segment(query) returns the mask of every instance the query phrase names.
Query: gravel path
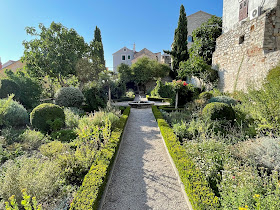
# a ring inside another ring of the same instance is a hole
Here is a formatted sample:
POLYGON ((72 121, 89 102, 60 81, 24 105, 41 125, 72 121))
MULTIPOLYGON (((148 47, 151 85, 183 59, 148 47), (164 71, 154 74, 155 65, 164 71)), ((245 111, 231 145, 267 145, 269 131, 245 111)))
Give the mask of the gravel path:
POLYGON ((185 200, 174 171, 163 143, 158 126, 154 117, 151 109, 131 109, 131 111, 118 158, 113 172, 111 181, 109 184, 108 190, 103 203, 102 210, 134 210, 155 209, 162 210, 166 209, 171 210, 187 210, 187 204, 185 200))

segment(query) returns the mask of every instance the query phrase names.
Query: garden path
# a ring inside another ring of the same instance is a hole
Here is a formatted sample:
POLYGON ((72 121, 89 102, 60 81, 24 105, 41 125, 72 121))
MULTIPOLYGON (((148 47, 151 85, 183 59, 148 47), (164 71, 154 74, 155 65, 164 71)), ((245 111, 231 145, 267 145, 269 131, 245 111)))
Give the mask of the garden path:
POLYGON ((111 179, 108 186, 107 192, 104 197, 102 210, 126 210, 131 209, 135 210, 154 209, 183 210, 188 209, 187 204, 178 181, 178 179, 174 171, 167 152, 164 145, 158 126, 151 109, 131 109, 131 111, 118 156, 113 171, 111 179))

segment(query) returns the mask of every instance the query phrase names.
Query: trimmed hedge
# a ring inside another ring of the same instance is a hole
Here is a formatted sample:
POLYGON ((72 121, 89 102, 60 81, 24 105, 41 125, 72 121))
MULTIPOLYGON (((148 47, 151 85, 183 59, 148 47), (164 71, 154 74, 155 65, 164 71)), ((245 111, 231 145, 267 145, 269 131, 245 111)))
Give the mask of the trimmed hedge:
POLYGON ((91 209, 98 209, 102 195, 107 183, 110 171, 117 153, 122 136, 123 131, 125 127, 130 111, 130 107, 127 107, 124 112, 119 122, 116 127, 112 133, 109 141, 104 148, 99 151, 98 152, 96 160, 91 167, 88 173, 85 177, 83 181, 82 185, 78 191, 71 204, 70 210, 91 209))
POLYGON ((149 101, 157 101, 166 102, 170 102, 173 100, 169 98, 154 97, 150 96, 146 96, 149 101))
POLYGON ((180 177, 185 187, 185 189, 194 210, 215 209, 219 208, 218 198, 214 193, 210 187, 205 177, 195 165, 191 158, 187 154, 184 148, 181 146, 172 129, 164 119, 161 113, 155 105, 152 108, 154 115, 157 120, 160 130, 170 154, 179 172, 180 177))
POLYGON ((202 92, 201 94, 200 92, 199 99, 208 100, 212 98, 213 96, 213 94, 209 92, 202 92))
POLYGON ((212 97, 212 98, 208 100, 208 103, 218 102, 227 104, 231 106, 233 106, 237 104, 237 101, 234 99, 230 97, 226 96, 219 96, 215 97, 212 97))
POLYGON ((220 120, 224 119, 233 121, 235 118, 235 113, 232 107, 229 105, 225 103, 217 102, 214 102, 207 104, 204 108, 202 112, 203 117, 208 118, 212 120, 216 120, 216 119, 220 120))
POLYGON ((50 123, 54 123, 58 118, 64 126, 65 122, 65 115, 63 109, 57 105, 52 104, 48 103, 44 103, 34 108, 30 115, 30 122, 33 127, 38 129, 41 131, 47 132, 51 130, 51 126, 50 123))
POLYGON ((171 112, 175 111, 184 110, 184 107, 179 107, 176 109, 175 110, 175 106, 168 106, 164 105, 162 106, 158 106, 158 108, 167 112, 171 112))
POLYGON ((84 96, 82 92, 77 88, 73 87, 63 87, 59 89, 55 95, 55 103, 60 106, 69 107, 80 107, 82 104, 84 100, 84 96))

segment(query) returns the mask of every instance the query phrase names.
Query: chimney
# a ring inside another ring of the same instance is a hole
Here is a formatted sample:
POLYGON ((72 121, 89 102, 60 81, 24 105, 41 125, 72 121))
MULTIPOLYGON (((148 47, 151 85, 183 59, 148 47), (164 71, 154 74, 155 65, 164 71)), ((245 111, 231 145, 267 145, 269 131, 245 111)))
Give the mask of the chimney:
POLYGON ((135 43, 134 42, 133 49, 134 54, 136 51, 135 47, 135 43))
POLYGON ((1 57, 0 58, 0 71, 2 68, 1 57))

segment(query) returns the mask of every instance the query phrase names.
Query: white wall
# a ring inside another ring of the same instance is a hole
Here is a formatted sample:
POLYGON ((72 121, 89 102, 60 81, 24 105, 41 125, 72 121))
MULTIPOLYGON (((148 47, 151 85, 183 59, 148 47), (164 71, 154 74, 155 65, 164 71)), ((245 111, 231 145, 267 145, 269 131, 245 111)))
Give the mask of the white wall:
MULTIPOLYGON (((233 28, 234 25, 239 24, 239 1, 237 0, 224 0, 223 3, 223 31, 224 33, 228 31, 233 28)), ((277 3, 278 0, 253 0, 249 0, 248 14, 248 18, 250 18, 250 12, 255 8, 259 6, 261 6, 262 2, 264 1, 263 7, 263 11, 264 10, 270 9, 276 7, 277 3)))
POLYGON ((116 72, 117 72, 117 70, 118 66, 122 63, 126 64, 130 66, 133 64, 131 62, 134 58, 134 54, 133 50, 131 50, 127 48, 126 47, 126 51, 125 52, 123 47, 122 49, 118 51, 114 54, 113 55, 113 71, 116 72), (125 55, 125 60, 122 60, 122 55, 125 55), (130 59, 128 59, 128 55, 130 55, 130 59))

